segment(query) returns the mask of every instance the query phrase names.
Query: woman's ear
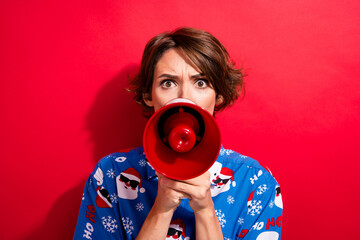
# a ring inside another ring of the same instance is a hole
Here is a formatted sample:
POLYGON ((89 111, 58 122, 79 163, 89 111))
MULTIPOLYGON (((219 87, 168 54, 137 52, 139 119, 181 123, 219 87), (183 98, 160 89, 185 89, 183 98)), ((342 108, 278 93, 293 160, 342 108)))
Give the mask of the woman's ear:
POLYGON ((151 94, 149 93, 143 93, 143 96, 144 102, 148 107, 152 107, 154 106, 151 98, 151 94))
POLYGON ((222 105, 224 101, 224 99, 222 95, 218 94, 216 98, 216 100, 215 105, 218 106, 222 105))

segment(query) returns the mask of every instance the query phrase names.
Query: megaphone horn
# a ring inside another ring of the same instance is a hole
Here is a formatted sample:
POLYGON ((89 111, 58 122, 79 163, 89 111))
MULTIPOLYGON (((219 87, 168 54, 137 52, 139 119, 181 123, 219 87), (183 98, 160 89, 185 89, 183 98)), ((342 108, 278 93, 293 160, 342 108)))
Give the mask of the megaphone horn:
POLYGON ((221 139, 219 127, 211 114, 187 99, 174 99, 154 113, 146 125, 143 137, 143 144, 145 153, 149 162, 155 170, 167 177, 178 180, 183 180, 193 178, 202 174, 210 168, 216 160, 221 148, 221 139))
POLYGON ((201 138, 199 129, 201 125, 201 136, 203 133, 204 123, 202 119, 200 114, 199 114, 191 108, 188 108, 184 106, 180 106, 178 107, 174 107, 167 111, 160 117, 158 127, 160 137, 164 143, 169 143, 169 145, 174 151, 179 152, 186 152, 190 150, 195 146, 196 142, 200 142, 201 138), (186 111, 183 111, 185 107, 186 111))

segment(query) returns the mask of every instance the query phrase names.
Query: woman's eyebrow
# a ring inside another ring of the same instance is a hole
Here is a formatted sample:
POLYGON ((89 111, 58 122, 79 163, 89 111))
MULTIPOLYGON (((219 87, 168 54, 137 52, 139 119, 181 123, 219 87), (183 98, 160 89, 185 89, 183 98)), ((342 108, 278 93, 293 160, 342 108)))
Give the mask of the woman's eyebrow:
POLYGON ((205 75, 201 73, 193 75, 192 74, 191 78, 196 78, 205 77, 205 75))
MULTIPOLYGON (((175 79, 179 77, 177 75, 165 74, 160 74, 162 75, 158 76, 158 78, 166 78, 175 79)), ((196 79, 194 78, 204 77, 204 74, 200 73, 198 74, 192 75, 191 78, 196 79)))
POLYGON ((179 78, 175 75, 167 74, 161 74, 161 75, 157 77, 159 78, 165 78, 175 79, 179 78))

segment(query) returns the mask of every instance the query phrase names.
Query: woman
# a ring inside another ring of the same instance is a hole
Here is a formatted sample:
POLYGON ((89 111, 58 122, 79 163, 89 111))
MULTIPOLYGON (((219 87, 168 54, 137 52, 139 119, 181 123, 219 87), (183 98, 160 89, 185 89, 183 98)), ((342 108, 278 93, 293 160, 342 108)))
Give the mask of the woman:
MULTIPOLYGON (((156 172, 147 162, 142 147, 125 152, 114 153, 101 160, 87 181, 74 239, 251 239, 280 239, 282 208, 280 188, 273 176, 256 161, 233 151, 221 148, 220 155, 210 170, 197 178, 181 181, 172 180, 156 172)), ((136 101, 144 107, 144 112, 150 115, 175 98, 187 98, 212 114, 229 106, 237 99, 242 89, 243 81, 243 74, 241 70, 234 68, 224 47, 214 36, 207 32, 191 28, 181 28, 174 31, 161 34, 150 40, 145 48, 139 73, 132 83, 136 101)))

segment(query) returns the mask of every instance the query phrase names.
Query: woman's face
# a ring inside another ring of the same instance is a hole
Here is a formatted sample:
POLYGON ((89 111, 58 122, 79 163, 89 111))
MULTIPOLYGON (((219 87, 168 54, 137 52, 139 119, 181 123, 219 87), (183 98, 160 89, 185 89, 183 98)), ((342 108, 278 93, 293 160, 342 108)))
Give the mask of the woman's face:
POLYGON ((144 95, 145 102, 148 106, 153 107, 156 112, 168 102, 176 98, 185 98, 192 101, 213 115, 215 104, 220 104, 223 98, 216 98, 216 93, 215 91, 207 80, 205 76, 203 76, 199 69, 195 69, 174 49, 169 49, 161 57, 155 67, 154 75, 151 94, 151 100, 149 100, 148 96, 144 95))

